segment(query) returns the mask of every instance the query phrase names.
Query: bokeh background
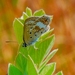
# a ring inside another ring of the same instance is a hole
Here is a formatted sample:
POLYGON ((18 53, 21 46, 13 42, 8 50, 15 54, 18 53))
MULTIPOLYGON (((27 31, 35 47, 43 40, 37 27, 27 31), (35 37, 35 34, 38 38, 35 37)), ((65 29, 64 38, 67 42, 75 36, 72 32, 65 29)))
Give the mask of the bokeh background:
POLYGON ((9 40, 16 41, 15 32, 14 34, 13 25, 13 21, 16 16, 17 18, 21 16, 23 11, 25 11, 26 6, 27 7, 31 8, 33 12, 36 10, 43 8, 46 13, 46 14, 53 15, 53 20, 50 26, 52 27, 50 28, 54 28, 54 32, 52 33, 54 33, 56 37, 55 42, 53 49, 56 48, 58 48, 59 49, 55 56, 49 61, 51 62, 55 61, 57 63, 56 66, 56 72, 60 71, 61 70, 63 71, 64 75, 75 75, 75 0, 0 0, 0 75, 6 75, 8 66, 8 63, 14 63, 15 58, 18 50, 18 43, 16 42, 8 43, 5 41, 9 40))

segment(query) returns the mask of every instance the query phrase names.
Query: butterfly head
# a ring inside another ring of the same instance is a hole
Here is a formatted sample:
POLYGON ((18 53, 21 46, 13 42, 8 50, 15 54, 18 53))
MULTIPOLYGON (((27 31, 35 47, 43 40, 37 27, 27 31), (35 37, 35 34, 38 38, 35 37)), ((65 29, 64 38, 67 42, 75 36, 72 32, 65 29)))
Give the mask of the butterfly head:
POLYGON ((46 25, 49 25, 50 21, 50 17, 46 15, 42 15, 44 16, 41 16, 40 20, 46 25))

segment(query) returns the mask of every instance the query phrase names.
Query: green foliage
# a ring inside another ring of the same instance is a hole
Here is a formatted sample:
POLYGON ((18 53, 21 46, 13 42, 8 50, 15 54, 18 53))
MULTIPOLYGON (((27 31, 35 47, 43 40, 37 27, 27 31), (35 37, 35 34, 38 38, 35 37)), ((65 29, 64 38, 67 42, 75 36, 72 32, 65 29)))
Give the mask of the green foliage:
POLYGON ((38 75, 38 72, 35 64, 31 57, 28 55, 28 59, 27 64, 28 75, 38 75))
POLYGON ((9 64, 8 71, 8 75, 23 75, 23 73, 15 66, 11 64, 9 64))
POLYGON ((25 21, 29 16, 24 12, 23 13, 23 20, 25 21))
POLYGON ((41 10, 35 11, 33 15, 36 16, 41 16, 45 14, 45 13, 43 9, 39 9, 41 10))
POLYGON ((26 71, 27 59, 24 57, 26 56, 24 56, 20 53, 19 53, 16 58, 15 62, 15 66, 20 69, 22 73, 26 74, 27 72, 26 71))
POLYGON ((31 9, 27 7, 26 9, 26 13, 29 17, 32 16, 32 10, 31 9))
MULTIPOLYGON (((36 43, 35 42, 35 47, 36 47, 35 49, 33 45, 31 45, 27 47, 22 47, 23 37, 23 30, 24 22, 28 17, 32 16, 32 11, 31 9, 27 7, 26 10, 26 14, 24 11, 23 14, 21 17, 22 18, 15 19, 13 25, 14 29, 18 42, 20 45, 18 54, 15 60, 15 64, 14 65, 10 64, 9 63, 8 71, 8 75, 53 75, 54 72, 56 67, 56 63, 52 62, 54 63, 51 63, 47 64, 52 57, 54 56, 57 51, 57 49, 56 49, 51 52, 50 52, 54 44, 55 39, 55 35, 53 34, 54 35, 49 35, 52 33, 53 29, 52 29, 41 36, 40 37, 36 43)), ((41 16, 45 14, 44 10, 40 9, 42 10, 36 10, 38 11, 34 12, 33 16, 41 16)), ((63 75, 61 71, 56 74, 57 75, 63 75)))
POLYGON ((40 74, 41 75, 52 75, 54 72, 56 67, 56 63, 49 63, 51 64, 47 64, 43 69, 40 74))
POLYGON ((54 75, 63 75, 62 71, 59 72, 54 75))
POLYGON ((19 44, 21 44, 23 41, 23 25, 19 19, 15 18, 15 19, 13 23, 14 30, 19 44))

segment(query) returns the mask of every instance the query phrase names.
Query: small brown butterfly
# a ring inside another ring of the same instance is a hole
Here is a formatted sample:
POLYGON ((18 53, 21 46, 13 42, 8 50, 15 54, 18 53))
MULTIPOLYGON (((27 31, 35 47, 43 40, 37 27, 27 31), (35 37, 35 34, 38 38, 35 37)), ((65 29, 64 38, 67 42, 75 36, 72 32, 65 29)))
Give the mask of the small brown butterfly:
POLYGON ((23 38, 24 44, 23 42, 23 47, 27 47, 27 46, 32 44, 36 42, 39 37, 44 33, 48 31, 50 28, 49 23, 50 25, 50 17, 46 15, 42 15, 44 16, 36 17, 30 17, 26 19, 24 25, 23 38))

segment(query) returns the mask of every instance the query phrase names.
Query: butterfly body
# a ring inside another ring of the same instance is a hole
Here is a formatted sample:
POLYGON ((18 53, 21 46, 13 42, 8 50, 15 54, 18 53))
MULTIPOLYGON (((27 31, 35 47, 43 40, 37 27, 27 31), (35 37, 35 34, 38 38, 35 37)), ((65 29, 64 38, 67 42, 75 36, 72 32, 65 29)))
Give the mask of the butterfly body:
POLYGON ((49 22, 50 24, 50 17, 49 17, 45 15, 44 16, 38 17, 31 17, 26 19, 24 25, 23 38, 23 42, 24 40, 23 46, 25 47, 32 44, 36 42, 39 37, 44 33, 50 29, 49 22))

